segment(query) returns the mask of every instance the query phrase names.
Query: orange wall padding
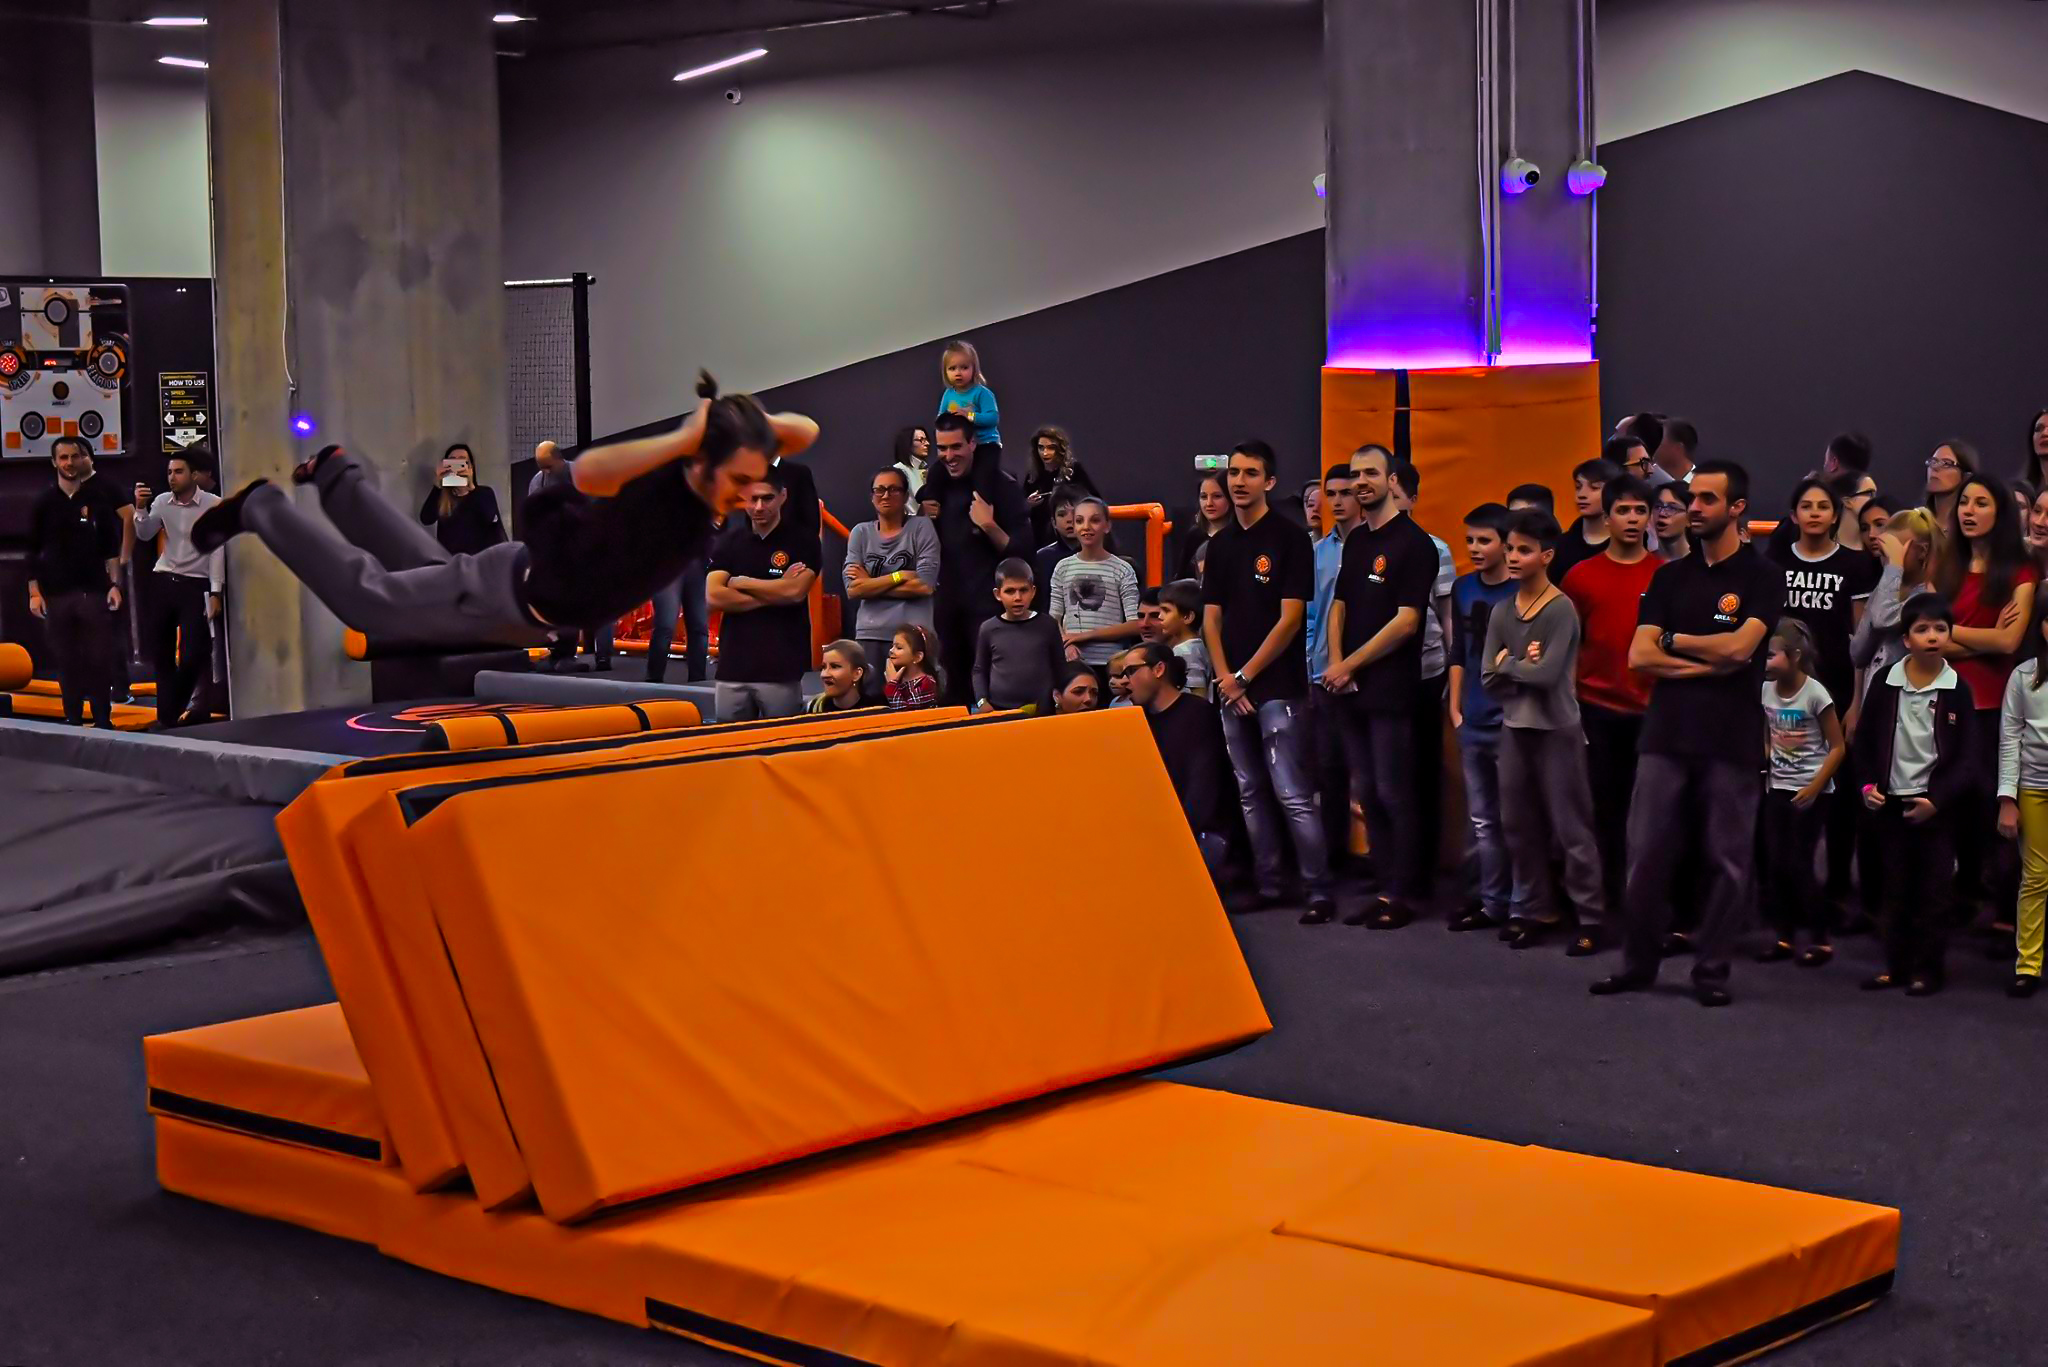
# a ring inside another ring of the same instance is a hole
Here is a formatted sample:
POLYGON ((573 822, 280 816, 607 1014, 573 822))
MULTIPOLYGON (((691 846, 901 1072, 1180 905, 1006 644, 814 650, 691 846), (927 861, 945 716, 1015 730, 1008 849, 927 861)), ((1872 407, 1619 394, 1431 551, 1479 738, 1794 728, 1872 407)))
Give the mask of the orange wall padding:
MULTIPOLYGON (((622 762, 725 745, 758 744, 784 734, 816 739, 871 730, 937 725, 966 715, 960 709, 935 709, 913 715, 880 711, 697 728, 685 732, 450 755, 364 760, 338 767, 279 815, 278 826, 308 913, 361 1055, 378 1092, 407 1177, 418 1190, 432 1189, 463 1174, 463 1153, 428 1061, 426 1040, 444 1038, 406 997, 388 936, 364 879, 362 857, 342 837, 348 827, 390 793, 423 783, 622 762)), ((408 975, 430 981, 446 956, 430 938, 431 953, 413 953, 406 962, 408 975)), ((475 1142, 504 1130, 501 1118, 494 1129, 470 1135, 475 1142)), ((522 1164, 511 1193, 525 1188, 522 1164)), ((510 1137, 488 1152, 502 1152, 510 1137)))
POLYGON ((367 1158, 360 1146, 375 1145, 374 1161, 389 1164, 395 1160, 379 1106, 338 1004, 329 1004, 147 1037, 144 1041, 145 1067, 153 1111, 277 1140, 367 1158), (300 1132, 298 1126, 325 1134, 300 1132))
POLYGON ((628 704, 614 704, 483 714, 439 720, 428 724, 424 748, 428 750, 466 750, 612 736, 695 727, 702 722, 699 708, 689 700, 649 700, 628 704))
POLYGON ((1347 463, 1356 448, 1370 443, 1393 447, 1395 416, 1396 381, 1395 372, 1325 369, 1321 373, 1321 459, 1316 471, 1304 473, 1294 486, 1335 464, 1347 463))
POLYGON ((27 687, 33 677, 33 663, 28 651, 18 644, 0 642, 0 692, 10 692, 27 687))
POLYGON ((1022 722, 995 718, 760 754, 721 756, 455 792, 412 826, 410 867, 425 869, 437 921, 544 1212, 567 1221, 601 1208, 1245 1041, 1271 1028, 1141 715, 1115 711, 1022 722), (1091 756, 1090 799, 1117 814, 1121 833, 1150 852, 1144 893, 1105 915, 1099 885, 1017 846, 1014 826, 965 813, 944 825, 941 860, 928 822, 875 822, 842 800, 844 794, 890 790, 908 774, 1002 774, 1002 806, 1041 811, 1071 792, 1071 754, 1091 756), (665 850, 666 860, 610 867, 606 896, 588 896, 588 872, 560 850, 622 846, 665 850), (734 818, 677 822, 681 806, 734 818), (772 842, 751 855, 754 826, 773 830, 772 842), (550 839, 530 839, 542 811, 550 839))
POLYGON ((1534 481, 1551 487, 1562 526, 1573 521, 1571 469, 1601 453, 1598 362, 1570 364, 1411 372, 1411 456, 1422 479, 1420 522, 1448 542, 1462 570, 1470 568, 1464 557, 1460 520, 1470 508, 1484 501, 1502 501, 1513 486, 1534 481))

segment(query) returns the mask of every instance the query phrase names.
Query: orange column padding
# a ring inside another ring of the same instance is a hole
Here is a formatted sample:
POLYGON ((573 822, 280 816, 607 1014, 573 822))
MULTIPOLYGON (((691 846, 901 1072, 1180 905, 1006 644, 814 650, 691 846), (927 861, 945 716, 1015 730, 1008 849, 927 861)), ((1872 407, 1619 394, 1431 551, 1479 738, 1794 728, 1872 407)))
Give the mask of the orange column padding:
POLYGON ((1321 437, 1320 462, 1316 470, 1302 477, 1318 476, 1331 465, 1346 463, 1361 445, 1376 444, 1392 448, 1394 438, 1396 385, 1395 372, 1328 369, 1321 370, 1321 437))
POLYGON ((1450 544, 1462 570, 1471 568, 1464 557, 1460 523, 1467 510, 1483 502, 1505 502, 1509 490, 1522 483, 1539 483, 1552 488, 1562 525, 1571 523, 1572 468, 1601 454, 1598 362, 1410 372, 1410 456, 1421 477, 1422 509, 1416 519, 1450 544))
POLYGON ((717 756, 447 793, 411 830, 412 867, 425 869, 437 921, 544 1212, 561 1219, 1244 1041, 1271 1028, 1141 715, 1114 711, 1027 721, 993 718, 768 753, 717 756), (967 817, 946 824, 938 860, 929 823, 878 821, 843 795, 892 789, 906 773, 1002 775, 1003 806, 1034 811, 1070 792, 1070 754, 1091 755, 1091 799, 1118 813, 1119 829, 1150 851, 1145 892, 1106 916, 1096 886, 1017 846, 1010 823, 967 817), (605 898, 587 896, 587 872, 558 852, 598 844, 661 848, 692 876, 679 887, 663 864, 613 865, 605 898), (771 830, 773 850, 817 852, 811 858, 748 857, 759 832, 771 830), (816 856, 855 851, 821 880, 816 856), (527 833, 544 812, 548 842, 527 833), (708 814, 679 823, 678 807, 708 814))
MULTIPOLYGON (((277 824, 333 984, 378 1095, 408 1180, 423 1191, 450 1182, 465 1170, 457 1125, 475 1112, 474 1104, 452 1121, 428 1059, 435 1042, 467 1034, 466 1016, 454 1033, 436 1029, 435 997, 426 994, 410 1001, 391 942, 365 879, 362 854, 343 836, 358 819, 393 791, 427 782, 595 765, 678 753, 718 745, 746 745, 788 734, 814 740, 875 729, 902 729, 940 724, 966 716, 961 709, 935 709, 914 714, 874 711, 697 728, 683 732, 454 754, 426 754, 354 761, 314 784, 280 815, 277 824)), ((406 975, 439 987, 446 963, 435 930, 427 926, 421 948, 405 960, 406 975)), ((487 1173, 515 1184, 499 1194, 506 1200, 524 1190, 523 1164, 507 1175, 495 1169, 487 1173)), ((475 1145, 504 1130, 501 1119, 495 1129, 468 1136, 475 1145)), ((509 1136, 488 1152, 501 1153, 510 1146, 509 1136)))
POLYGON ((29 652, 23 647, 14 643, 0 643, 0 692, 9 692, 26 687, 33 678, 33 664, 29 652))
POLYGON ((329 1004, 147 1037, 143 1043, 150 1109, 156 1113, 384 1164, 395 1162, 379 1106, 338 1004, 329 1004))

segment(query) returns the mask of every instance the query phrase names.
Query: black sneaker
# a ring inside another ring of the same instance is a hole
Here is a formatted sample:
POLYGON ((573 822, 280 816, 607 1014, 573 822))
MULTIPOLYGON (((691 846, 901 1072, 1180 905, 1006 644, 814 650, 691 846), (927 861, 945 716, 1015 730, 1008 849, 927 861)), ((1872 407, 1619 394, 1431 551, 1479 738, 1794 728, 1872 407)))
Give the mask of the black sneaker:
POLYGON ((1661 943, 1661 955, 1667 958, 1692 953, 1693 946, 1689 936, 1681 932, 1672 932, 1665 935, 1661 943))
POLYGON ((292 472, 292 482, 297 485, 307 485, 313 483, 323 462, 331 456, 341 452, 342 448, 337 445, 331 444, 322 448, 312 456, 294 466, 292 472))
POLYGON ((1386 907, 1390 905, 1384 898, 1369 900, 1340 919, 1343 925, 1355 927, 1373 923, 1386 907))
POLYGON ((1518 928, 1514 938, 1508 942, 1511 949, 1524 950, 1540 946, 1546 938, 1546 927, 1525 923, 1518 928))
POLYGON ((1771 945, 1754 956, 1755 962, 1762 964, 1781 962, 1793 958, 1795 948, 1787 941, 1781 939, 1774 941, 1771 945))
POLYGON ((2006 990, 2008 996, 2017 999, 2024 999, 2032 997, 2038 989, 2041 980, 2038 975, 2019 974, 2015 977, 2006 990))
POLYGON ((1336 905, 1332 898, 1315 898, 1310 900, 1308 909, 1299 919, 1299 924, 1310 925, 1326 925, 1335 919, 1336 905))
POLYGON ((1584 957, 1600 953, 1606 944, 1604 932, 1598 927, 1590 927, 1585 929, 1566 947, 1565 954, 1570 957, 1584 957))
POLYGON ((1732 1002, 1732 994, 1724 985, 1717 983, 1697 983, 1693 989, 1696 1001, 1704 1007, 1715 1007, 1726 1006, 1732 1002))
POLYGON ((242 504, 254 490, 268 485, 268 480, 258 479, 208 509, 193 524, 190 536, 195 550, 204 555, 218 549, 245 530, 242 520, 242 504))
POLYGON ((1655 979, 1646 975, 1623 972, 1599 980, 1589 985, 1589 993, 1602 996, 1634 992, 1647 991, 1654 985, 1655 979))
POLYGON ((1901 980, 1893 974, 1887 972, 1875 975, 1859 984, 1860 990, 1867 991, 1883 991, 1892 989, 1902 985, 1901 980))
POLYGON ((1454 917, 1447 922, 1447 930, 1458 933, 1488 928, 1494 925, 1492 918, 1485 914, 1483 910, 1471 910, 1454 917))
POLYGON ((1370 920, 1369 927, 1375 930, 1395 930, 1406 927, 1413 921, 1413 912, 1405 905, 1389 901, 1381 902, 1379 910, 1370 920))
POLYGON ((1905 990, 1905 995, 1911 997, 1923 997, 1935 995, 1942 990, 1943 982, 1938 978, 1922 976, 1913 978, 1908 984, 1905 990))

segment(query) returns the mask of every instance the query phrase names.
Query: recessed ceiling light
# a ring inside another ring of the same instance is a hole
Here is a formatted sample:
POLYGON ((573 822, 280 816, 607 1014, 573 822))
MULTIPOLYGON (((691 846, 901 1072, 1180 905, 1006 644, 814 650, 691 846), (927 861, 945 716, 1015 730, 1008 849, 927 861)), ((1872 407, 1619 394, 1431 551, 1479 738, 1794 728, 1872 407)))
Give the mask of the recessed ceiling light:
POLYGON ((158 58, 158 63, 163 65, 182 68, 205 70, 209 68, 209 64, 204 60, 172 56, 163 56, 158 58))
POLYGON ((207 26, 208 21, 205 17, 182 16, 160 16, 148 18, 142 21, 144 26, 159 28, 202 28, 207 26))
POLYGON ((680 72, 672 78, 679 82, 733 67, 767 55, 767 48, 757 48, 747 52, 722 60, 680 72))
POLYGON ((497 13, 492 16, 493 24, 508 25, 529 22, 533 20, 533 16, 527 16, 514 13, 497 13))

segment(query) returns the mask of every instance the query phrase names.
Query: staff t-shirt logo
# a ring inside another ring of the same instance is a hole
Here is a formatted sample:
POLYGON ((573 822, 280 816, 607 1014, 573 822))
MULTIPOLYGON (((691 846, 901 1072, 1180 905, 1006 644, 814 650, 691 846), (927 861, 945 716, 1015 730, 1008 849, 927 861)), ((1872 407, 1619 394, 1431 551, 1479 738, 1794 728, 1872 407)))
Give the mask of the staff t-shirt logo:
POLYGON ((1740 597, 1733 593, 1726 593, 1720 597, 1716 605, 1717 610, 1715 620, 1723 624, 1733 624, 1741 602, 1740 597))
POLYGON ((778 550, 771 555, 770 560, 771 574, 780 575, 785 571, 790 561, 790 557, 786 551, 778 550))
POLYGON ((1255 578, 1258 583, 1265 584, 1270 582, 1273 563, 1269 555, 1262 553, 1256 557, 1253 565, 1255 578))
POLYGON ((1380 554, 1374 558, 1369 579, 1375 583, 1385 583, 1384 577, 1388 564, 1386 555, 1380 554))

